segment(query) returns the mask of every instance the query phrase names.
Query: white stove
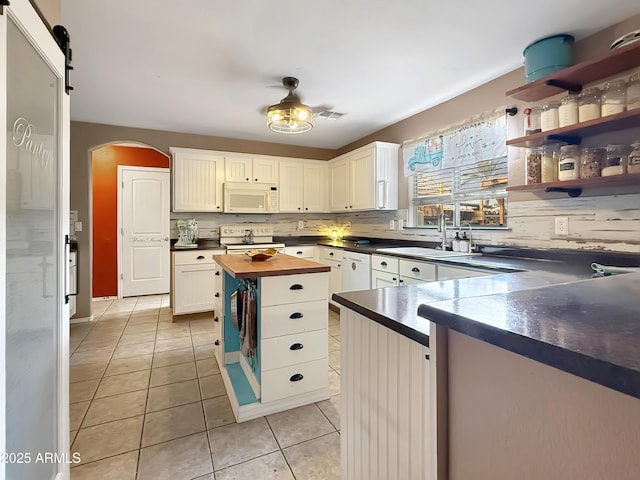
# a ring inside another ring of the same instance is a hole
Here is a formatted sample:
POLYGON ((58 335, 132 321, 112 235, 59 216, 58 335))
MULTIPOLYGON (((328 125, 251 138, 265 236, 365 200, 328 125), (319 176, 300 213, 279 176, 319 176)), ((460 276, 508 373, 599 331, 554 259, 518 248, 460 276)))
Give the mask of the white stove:
POLYGON ((244 225, 240 225, 220 226, 220 244, 226 247, 227 254, 241 254, 253 249, 261 249, 274 248, 280 251, 284 251, 285 243, 273 242, 273 228, 271 225, 249 224, 244 225))

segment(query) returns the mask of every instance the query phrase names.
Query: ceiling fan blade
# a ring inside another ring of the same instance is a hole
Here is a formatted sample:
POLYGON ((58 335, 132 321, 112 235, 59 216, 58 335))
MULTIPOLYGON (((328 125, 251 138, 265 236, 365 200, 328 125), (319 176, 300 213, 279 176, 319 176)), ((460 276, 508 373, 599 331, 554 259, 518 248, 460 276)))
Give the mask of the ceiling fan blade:
POLYGON ((326 111, 332 110, 335 107, 332 105, 320 105, 316 106, 311 106, 309 107, 314 115, 326 111))

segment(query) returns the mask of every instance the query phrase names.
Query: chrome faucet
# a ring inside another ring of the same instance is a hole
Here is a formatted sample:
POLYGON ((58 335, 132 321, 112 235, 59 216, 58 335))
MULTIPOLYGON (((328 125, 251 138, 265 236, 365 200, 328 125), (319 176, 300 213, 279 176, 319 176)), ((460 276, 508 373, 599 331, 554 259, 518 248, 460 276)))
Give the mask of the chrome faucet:
POLYGON ((446 226, 446 217, 445 213, 441 213, 438 217, 438 232, 442 232, 441 250, 445 251, 447 247, 446 226))
POLYGON ((469 252, 474 252, 476 248, 476 246, 473 240, 472 235, 472 227, 470 223, 468 222, 462 222, 460 226, 460 232, 464 226, 468 226, 469 230, 469 239, 468 237, 469 243, 469 252))
POLYGON ((245 244, 253 244, 254 242, 254 234, 253 229, 247 229, 246 231, 245 229, 245 234, 243 235, 242 242, 245 244))

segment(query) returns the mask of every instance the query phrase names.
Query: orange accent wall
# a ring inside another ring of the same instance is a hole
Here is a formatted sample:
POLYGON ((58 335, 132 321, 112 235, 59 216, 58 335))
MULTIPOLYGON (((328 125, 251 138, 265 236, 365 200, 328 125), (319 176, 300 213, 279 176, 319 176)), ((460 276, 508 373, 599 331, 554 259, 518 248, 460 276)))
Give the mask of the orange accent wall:
POLYGON ((93 260, 93 286, 92 297, 118 296, 117 275, 117 170, 119 165, 150 167, 169 168, 170 162, 167 156, 153 149, 121 146, 105 146, 93 151, 91 159, 92 176, 93 260))

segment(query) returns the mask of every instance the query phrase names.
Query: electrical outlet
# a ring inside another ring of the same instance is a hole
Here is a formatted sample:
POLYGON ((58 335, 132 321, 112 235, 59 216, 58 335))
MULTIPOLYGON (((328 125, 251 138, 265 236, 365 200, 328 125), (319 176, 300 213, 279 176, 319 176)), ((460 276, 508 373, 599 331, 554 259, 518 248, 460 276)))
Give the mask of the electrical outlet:
POLYGON ((555 234, 558 235, 563 235, 565 236, 569 234, 569 230, 568 217, 555 217, 555 234))
POLYGON ((304 229, 304 222, 303 220, 299 220, 298 223, 298 227, 296 228, 300 229, 304 229))

